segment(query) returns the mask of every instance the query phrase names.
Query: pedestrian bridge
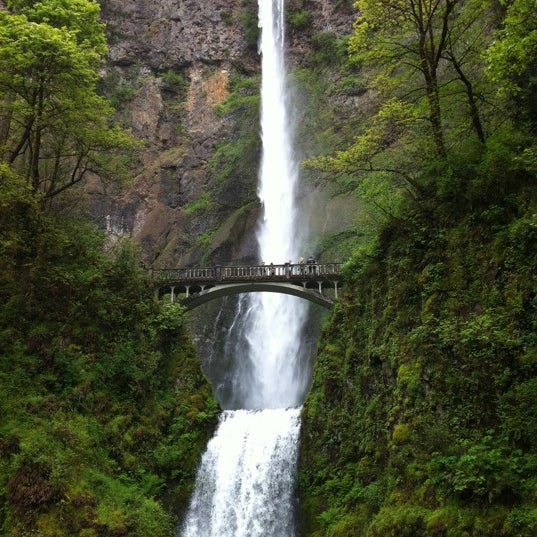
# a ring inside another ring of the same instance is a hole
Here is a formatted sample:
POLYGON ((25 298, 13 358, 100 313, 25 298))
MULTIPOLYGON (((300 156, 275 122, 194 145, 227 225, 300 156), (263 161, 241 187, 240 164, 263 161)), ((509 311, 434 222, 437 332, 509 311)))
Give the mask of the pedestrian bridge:
POLYGON ((254 292, 274 292, 292 295, 305 299, 329 309, 333 306, 333 301, 338 295, 338 289, 341 283, 341 263, 312 263, 296 264, 286 263, 278 265, 217 266, 208 268, 184 268, 155 270, 151 271, 156 293, 161 296, 169 294, 172 302, 178 301, 189 310, 217 298, 234 294, 254 292), (328 289, 332 290, 327 294, 328 289))

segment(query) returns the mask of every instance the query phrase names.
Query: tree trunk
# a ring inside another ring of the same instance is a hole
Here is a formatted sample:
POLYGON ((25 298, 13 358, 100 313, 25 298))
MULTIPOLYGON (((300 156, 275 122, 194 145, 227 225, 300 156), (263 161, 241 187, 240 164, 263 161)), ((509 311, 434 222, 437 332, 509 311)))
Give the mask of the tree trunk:
POLYGON ((39 169, 41 146, 43 133, 42 118, 43 120, 44 92, 42 85, 39 90, 37 103, 36 124, 35 134, 33 146, 32 157, 30 165, 30 171, 33 190, 38 192, 40 185, 40 174, 39 169))
POLYGON ((436 69, 437 69, 437 63, 434 59, 434 52, 427 47, 427 35, 424 33, 420 36, 419 49, 421 64, 421 69, 425 82, 425 87, 429 108, 429 119, 436 148, 437 154, 442 158, 446 157, 446 153, 441 115, 441 110, 436 69))
POLYGON ((437 78, 435 72, 434 76, 429 76, 426 80, 426 90, 429 106, 429 118, 431 125, 435 144, 438 156, 445 158, 447 154, 445 147, 444 134, 442 123, 440 102, 439 95, 437 78))
POLYGON ((477 103, 473 89, 473 85, 465 75, 460 65, 451 52, 448 57, 449 60, 452 64, 465 88, 467 96, 472 124, 472 126, 479 140, 483 143, 486 141, 477 103))

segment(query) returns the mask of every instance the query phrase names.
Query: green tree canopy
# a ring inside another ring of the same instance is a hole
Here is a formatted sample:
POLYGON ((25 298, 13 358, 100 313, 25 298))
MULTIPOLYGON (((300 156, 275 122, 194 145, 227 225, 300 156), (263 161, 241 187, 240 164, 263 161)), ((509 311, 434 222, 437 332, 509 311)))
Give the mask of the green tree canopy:
POLYGON ((12 8, 13 12, 26 15, 29 21, 39 23, 45 23, 56 28, 67 28, 76 34, 78 44, 91 48, 100 55, 105 54, 107 50, 104 30, 105 26, 100 20, 100 8, 98 3, 90 0, 43 0, 39 2, 24 0, 10 0, 7 5, 12 8))
POLYGON ((534 2, 526 0, 513 1, 506 10, 486 0, 359 0, 354 4, 358 11, 354 33, 349 42, 349 52, 352 63, 361 69, 363 78, 367 80, 375 110, 369 121, 363 123, 349 147, 329 157, 323 156, 310 161, 309 165, 338 177, 345 177, 346 184, 359 188, 367 196, 373 192, 374 201, 385 196, 386 188, 370 185, 391 183, 389 189, 401 193, 408 192, 417 201, 435 198, 439 192, 464 191, 455 179, 462 161, 469 167, 463 174, 468 182, 472 177, 469 162, 474 162, 487 150, 488 140, 514 116, 498 89, 499 85, 513 90, 520 79, 528 86, 534 69, 535 25, 534 2), (469 157, 461 160, 462 153, 469 157))
POLYGON ((518 93, 527 82, 530 75, 535 73, 537 66, 537 6, 533 0, 515 0, 511 2, 502 1, 502 4, 506 5, 506 14, 502 28, 497 33, 495 40, 487 52, 488 68, 491 78, 501 84, 502 91, 506 90, 518 93))
POLYGON ((42 193, 45 198, 51 198, 83 180, 90 172, 107 179, 116 176, 120 167, 114 157, 121 150, 133 147, 134 141, 129 135, 113 124, 113 110, 107 101, 96 93, 97 70, 106 51, 104 27, 98 20, 99 8, 96 3, 86 0, 46 0, 42 2, 24 2, 16 0, 8 4, 16 12, 0 11, 0 153, 3 159, 30 183, 34 191, 42 193))

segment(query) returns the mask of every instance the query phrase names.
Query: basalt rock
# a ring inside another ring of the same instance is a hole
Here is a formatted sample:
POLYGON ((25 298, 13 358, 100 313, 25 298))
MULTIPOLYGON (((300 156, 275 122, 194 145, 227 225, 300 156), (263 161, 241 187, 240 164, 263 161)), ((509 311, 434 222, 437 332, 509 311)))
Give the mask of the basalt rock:
MULTIPOLYGON (((257 21, 257 1, 215 0, 208 2, 189 0, 164 0, 157 2, 142 0, 109 0, 102 3, 102 15, 107 24, 109 47, 108 63, 103 72, 103 90, 117 106, 119 119, 146 143, 139 154, 138 173, 127 189, 111 192, 94 187, 88 189, 91 209, 95 217, 112 236, 131 235, 141 246, 145 263, 156 267, 238 262, 256 259, 255 223, 261 210, 255 199, 257 154, 252 154, 251 177, 241 178, 232 175, 223 183, 214 170, 214 154, 222 140, 238 129, 233 119, 217 113, 217 109, 229 96, 231 81, 237 77, 256 79, 259 75, 260 63, 256 43, 257 21)), ((289 0, 288 11, 306 10, 311 12, 311 23, 307 29, 288 28, 289 63, 298 65, 311 48, 312 38, 316 32, 328 31, 343 35, 350 33, 354 16, 349 2, 289 0)), ((258 137, 258 129, 252 128, 251 137, 258 137)))

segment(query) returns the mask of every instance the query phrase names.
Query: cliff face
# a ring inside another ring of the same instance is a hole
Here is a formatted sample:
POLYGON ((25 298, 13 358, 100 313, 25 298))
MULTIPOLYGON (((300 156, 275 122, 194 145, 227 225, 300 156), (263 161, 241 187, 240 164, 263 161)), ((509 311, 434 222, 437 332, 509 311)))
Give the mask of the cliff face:
MULTIPOLYGON (((107 24, 109 60, 102 74, 102 89, 115 105, 120 119, 145 144, 138 156, 138 172, 127 188, 106 191, 96 182, 89 187, 90 211, 111 236, 132 236, 141 247, 144 263, 155 268, 257 262, 257 242, 255 236, 260 209, 256 193, 258 166, 260 160, 259 111, 260 59, 257 48, 258 29, 256 0, 217 0, 209 2, 162 0, 158 2, 111 0, 102 3, 102 16, 107 24)), ((307 83, 296 89, 294 110, 301 116, 296 135, 311 144, 320 125, 318 116, 334 105, 342 116, 354 115, 357 96, 335 92, 327 98, 327 92, 312 88, 319 77, 327 83, 329 77, 319 74, 308 59, 313 54, 316 36, 327 36, 335 40, 350 33, 354 16, 351 1, 330 2, 326 0, 287 0, 287 34, 288 64, 292 71, 306 75, 307 83)), ((322 237, 347 228, 355 216, 355 203, 345 195, 333 195, 327 188, 303 178, 301 227, 309 230, 310 237, 322 237)), ((214 386, 219 383, 219 372, 211 370, 212 354, 221 355, 219 345, 226 341, 226 324, 231 316, 221 315, 213 308, 234 308, 230 302, 208 305, 189 315, 198 352, 214 386), (214 330, 212 320, 218 319, 219 328, 214 330)), ((306 252, 297 252, 296 256, 321 253, 316 240, 311 240, 306 252)), ((316 341, 316 323, 312 321, 309 340, 316 341)), ((311 154, 311 148, 298 147, 298 155, 311 154)), ((331 251, 325 257, 339 260, 331 251)), ((338 69, 329 64, 331 74, 338 69)))
MULTIPOLYGON (((153 2, 142 0, 111 0, 102 4, 102 15, 107 24, 109 40, 109 63, 103 71, 103 89, 116 105, 121 119, 145 144, 139 155, 139 172, 126 190, 109 192, 96 185, 90 188, 90 205, 95 216, 111 234, 131 235, 141 244, 145 261, 155 266, 172 266, 210 262, 246 261, 256 259, 254 230, 259 211, 255 193, 259 152, 257 106, 251 106, 247 112, 240 108, 227 114, 218 109, 228 98, 237 80, 248 81, 258 88, 260 63, 257 51, 257 2, 240 0, 215 0, 211 2, 168 0, 153 2), (248 146, 230 156, 245 135, 251 139, 248 146)), ((288 2, 289 13, 309 13, 310 20, 307 29, 289 28, 289 62, 297 66, 311 48, 312 36, 322 31, 343 35, 350 31, 353 18, 347 2, 336 9, 328 0, 288 2)), ((319 229, 334 228, 334 219, 328 212, 319 219, 319 229)), ((248 97, 258 92, 254 88, 249 93, 239 89, 236 94, 248 97)), ((336 219, 335 228, 346 225, 345 219, 336 219)))
POLYGON ((240 21, 242 10, 240 0, 214 0, 210 2, 201 3, 194 0, 169 0, 158 2, 128 0, 124 1, 113 0, 103 5, 103 13, 108 22, 113 41, 110 50, 110 60, 116 64, 130 65, 141 60, 155 70, 190 67, 194 62, 221 62, 225 59, 243 64, 247 61, 245 52, 247 45, 240 27, 235 21, 240 21))
POLYGON ((109 64, 104 75, 105 90, 117 104, 123 121, 132 128, 134 134, 144 140, 145 146, 140 155, 140 172, 126 192, 97 196, 96 213, 108 217, 107 226, 110 233, 131 234, 141 244, 147 261, 151 263, 157 260, 162 264, 193 262, 198 260, 191 250, 196 248, 196 239, 218 226, 214 218, 204 218, 202 222, 188 216, 184 209, 211 189, 207 171, 207 163, 226 124, 216 116, 214 106, 226 100, 229 75, 238 69, 253 73, 256 68, 256 55, 249 50, 238 25, 229 23, 240 15, 240 2, 170 2, 118 1, 103 3, 102 14, 107 23, 109 39, 109 64))

